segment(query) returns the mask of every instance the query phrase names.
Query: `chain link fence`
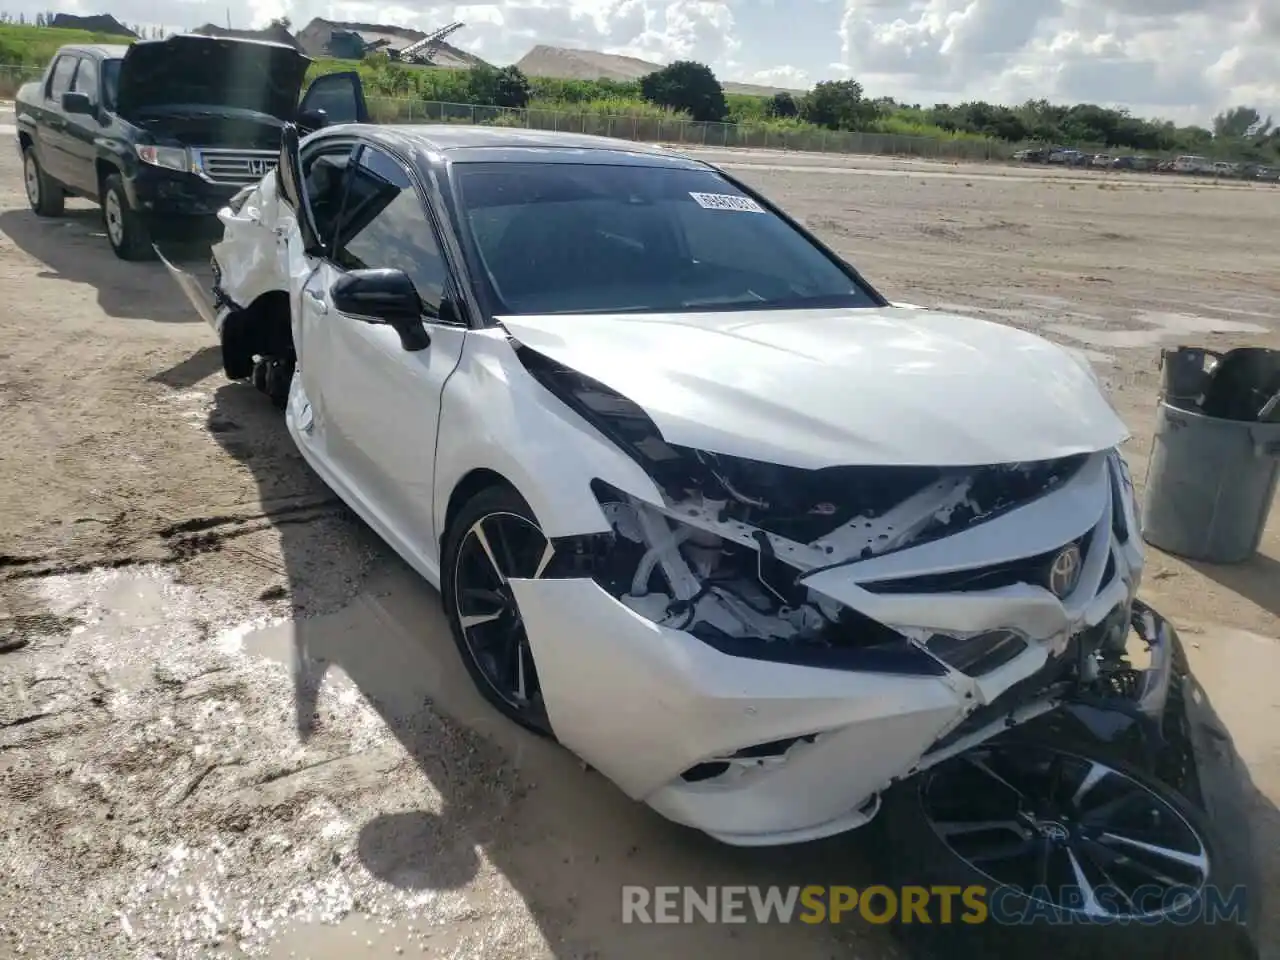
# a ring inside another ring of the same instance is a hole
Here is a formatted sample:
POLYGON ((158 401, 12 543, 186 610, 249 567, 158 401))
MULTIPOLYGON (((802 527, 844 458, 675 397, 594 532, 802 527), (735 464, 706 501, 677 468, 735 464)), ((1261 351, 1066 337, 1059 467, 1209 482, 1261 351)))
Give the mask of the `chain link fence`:
POLYGON ((7 100, 12 100, 20 86, 30 81, 39 79, 44 73, 44 66, 33 66, 6 64, 0 64, 0 99, 7 100))
POLYGON ((910 156, 956 160, 1008 160, 1021 145, 977 139, 943 139, 886 134, 815 130, 788 130, 758 125, 692 121, 667 117, 611 115, 542 109, 512 109, 489 106, 377 97, 367 99, 372 119, 379 123, 452 123, 503 126, 598 135, 630 140, 716 148, 751 148, 848 154, 910 156))

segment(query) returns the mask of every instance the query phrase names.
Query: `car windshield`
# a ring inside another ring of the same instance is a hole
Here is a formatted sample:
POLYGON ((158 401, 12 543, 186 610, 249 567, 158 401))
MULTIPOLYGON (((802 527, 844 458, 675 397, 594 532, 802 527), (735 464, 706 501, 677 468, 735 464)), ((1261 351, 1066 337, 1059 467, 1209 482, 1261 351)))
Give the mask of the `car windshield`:
POLYGON ((877 305, 872 295, 824 252, 775 213, 759 204, 714 171, 658 166, 507 162, 472 162, 455 166, 464 232, 492 295, 498 315, 597 312, 661 312, 877 305))

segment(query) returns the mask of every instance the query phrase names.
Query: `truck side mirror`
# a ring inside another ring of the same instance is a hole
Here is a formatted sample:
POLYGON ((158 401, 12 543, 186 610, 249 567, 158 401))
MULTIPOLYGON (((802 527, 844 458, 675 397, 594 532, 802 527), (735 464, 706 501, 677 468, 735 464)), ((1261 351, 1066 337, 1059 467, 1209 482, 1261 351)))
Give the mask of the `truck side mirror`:
POLYGON ((322 109, 312 109, 301 111, 298 115, 298 125, 303 128, 309 131, 313 131, 325 127, 328 123, 327 113, 322 109))
POLYGON ((68 114, 91 115, 97 114, 96 108, 89 96, 82 92, 63 92, 61 99, 61 106, 63 111, 68 114))

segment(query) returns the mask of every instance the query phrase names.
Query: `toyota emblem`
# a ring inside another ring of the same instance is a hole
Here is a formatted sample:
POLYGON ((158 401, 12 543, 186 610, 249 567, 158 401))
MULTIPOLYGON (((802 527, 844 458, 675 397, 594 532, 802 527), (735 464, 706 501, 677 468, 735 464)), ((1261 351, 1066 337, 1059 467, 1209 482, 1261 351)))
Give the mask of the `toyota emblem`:
POLYGON ((1059 599, 1064 598, 1072 592, 1078 584, 1083 565, 1083 558, 1079 545, 1071 544, 1058 553, 1050 566, 1047 581, 1048 589, 1059 599))

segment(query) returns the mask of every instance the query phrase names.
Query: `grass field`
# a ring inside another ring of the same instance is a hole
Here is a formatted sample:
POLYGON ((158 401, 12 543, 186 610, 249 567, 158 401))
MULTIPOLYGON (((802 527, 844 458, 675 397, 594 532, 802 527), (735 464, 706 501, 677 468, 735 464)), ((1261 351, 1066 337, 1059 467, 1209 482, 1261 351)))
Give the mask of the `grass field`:
MULTIPOLYGON (((316 60, 309 76, 352 70, 359 72, 370 97, 401 101, 488 106, 472 89, 470 71, 406 66, 397 63, 326 59, 316 60)), ((590 118, 636 118, 652 121, 676 121, 688 119, 685 115, 644 101, 637 82, 597 81, 530 77, 533 96, 528 108, 546 113, 555 112, 590 118)), ((39 76, 58 47, 74 43, 119 43, 122 38, 82 31, 47 28, 14 24, 0 24, 0 97, 12 97, 21 84, 39 76)), ((728 93, 729 123, 747 126, 754 135, 766 132, 800 138, 807 134, 820 137, 823 129, 794 119, 777 119, 767 116, 768 97, 728 93)), ((949 132, 911 116, 890 115, 873 122, 864 132, 983 144, 990 139, 963 132, 949 132)))

